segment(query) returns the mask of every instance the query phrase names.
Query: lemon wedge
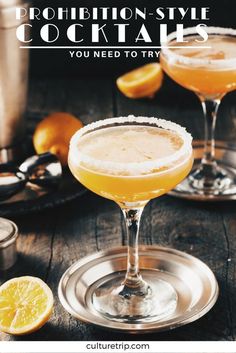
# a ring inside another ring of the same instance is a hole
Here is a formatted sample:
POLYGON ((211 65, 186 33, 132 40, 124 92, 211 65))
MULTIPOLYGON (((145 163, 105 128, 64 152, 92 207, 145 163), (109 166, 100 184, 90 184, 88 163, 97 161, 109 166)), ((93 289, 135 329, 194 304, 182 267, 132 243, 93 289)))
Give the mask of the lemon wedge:
POLYGON ((122 76, 118 78, 116 82, 119 89, 124 95, 130 98, 135 98, 152 97, 155 93, 155 92, 159 90, 162 84, 163 78, 164 77, 162 69, 159 63, 150 63, 129 72, 122 76))

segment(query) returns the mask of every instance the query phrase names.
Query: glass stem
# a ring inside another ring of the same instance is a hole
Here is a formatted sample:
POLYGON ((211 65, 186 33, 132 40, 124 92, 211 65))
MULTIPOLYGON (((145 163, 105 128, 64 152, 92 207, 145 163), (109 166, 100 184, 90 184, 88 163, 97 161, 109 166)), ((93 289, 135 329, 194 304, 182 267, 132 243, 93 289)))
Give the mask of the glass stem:
POLYGON ((125 218, 126 223, 126 227, 128 239, 128 252, 127 267, 127 271, 125 279, 123 283, 124 287, 123 292, 126 291, 125 296, 133 294, 138 295, 145 295, 148 290, 148 285, 143 280, 139 272, 139 260, 138 245, 138 241, 140 222, 141 216, 144 208, 143 208, 131 209, 122 209, 123 214, 125 218))
POLYGON ((216 99, 210 100, 200 97, 201 102, 205 119, 205 137, 204 154, 201 162, 202 164, 203 171, 205 171, 207 175, 208 174, 215 174, 217 171, 217 165, 215 159, 215 128, 218 108, 221 101, 221 99, 216 99))

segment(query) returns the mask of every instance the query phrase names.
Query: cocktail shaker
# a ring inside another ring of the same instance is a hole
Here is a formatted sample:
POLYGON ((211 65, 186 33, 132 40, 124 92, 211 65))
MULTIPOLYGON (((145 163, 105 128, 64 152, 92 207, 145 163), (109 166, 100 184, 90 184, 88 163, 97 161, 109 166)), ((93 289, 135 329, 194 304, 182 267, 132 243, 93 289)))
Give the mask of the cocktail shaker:
POLYGON ((21 154, 24 145, 25 125, 24 117, 26 108, 28 79, 29 53, 27 49, 20 49, 20 43, 16 36, 16 28, 27 20, 27 15, 21 20, 16 20, 16 7, 27 7, 27 0, 0 0, 0 163, 5 163, 19 158, 21 154))
POLYGON ((0 218, 0 271, 3 271, 8 269, 14 265, 16 261, 17 257, 17 249, 16 244, 18 236, 18 228, 16 224, 9 220, 4 218, 0 218))

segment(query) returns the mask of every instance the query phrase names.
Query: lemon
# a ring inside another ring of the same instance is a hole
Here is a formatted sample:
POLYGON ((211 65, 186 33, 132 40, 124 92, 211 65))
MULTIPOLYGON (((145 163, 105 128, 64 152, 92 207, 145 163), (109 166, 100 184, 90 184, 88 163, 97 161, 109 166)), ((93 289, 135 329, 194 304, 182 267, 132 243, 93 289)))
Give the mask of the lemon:
POLYGON ((70 139, 76 131, 80 129, 83 125, 81 121, 71 114, 62 112, 57 112, 51 114, 42 120, 37 126, 33 136, 33 142, 35 150, 39 154, 44 153, 48 151, 56 155, 59 159, 63 166, 66 166, 68 157, 70 139))
POLYGON ((118 78, 116 82, 119 89, 124 95, 130 98, 135 98, 152 97, 155 93, 161 87, 164 75, 161 67, 159 63, 150 63, 129 72, 122 76, 118 78))
POLYGON ((12 279, 4 283, 0 288, 0 331, 15 335, 21 335, 30 333, 36 331, 48 321, 51 315, 53 307, 53 295, 50 289, 45 282, 38 278, 29 276, 25 276, 12 279))

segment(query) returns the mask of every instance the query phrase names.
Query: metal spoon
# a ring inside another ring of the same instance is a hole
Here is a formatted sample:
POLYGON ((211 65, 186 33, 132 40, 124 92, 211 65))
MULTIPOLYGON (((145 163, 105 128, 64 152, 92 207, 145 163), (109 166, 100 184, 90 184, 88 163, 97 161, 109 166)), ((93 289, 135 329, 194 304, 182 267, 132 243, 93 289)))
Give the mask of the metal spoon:
POLYGON ((0 167, 0 200, 3 200, 8 198, 15 194, 25 187, 26 182, 27 184, 27 179, 25 175, 21 172, 14 166, 10 164, 1 164, 0 167))
POLYGON ((27 182, 33 183, 41 187, 47 187, 52 188, 58 185, 59 180, 61 179, 62 173, 62 167, 56 156, 50 153, 44 153, 44 154, 32 156, 27 159, 18 168, 12 164, 0 164, 0 200, 7 199, 15 194, 24 188, 27 182))
POLYGON ((57 157, 49 152, 43 154, 30 157, 27 159, 20 165, 19 170, 21 172, 28 177, 28 181, 34 184, 44 187, 53 187, 57 186, 60 179, 62 175, 62 167, 57 157))

